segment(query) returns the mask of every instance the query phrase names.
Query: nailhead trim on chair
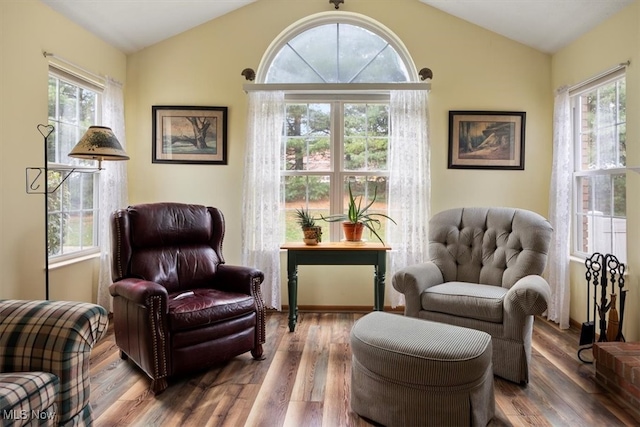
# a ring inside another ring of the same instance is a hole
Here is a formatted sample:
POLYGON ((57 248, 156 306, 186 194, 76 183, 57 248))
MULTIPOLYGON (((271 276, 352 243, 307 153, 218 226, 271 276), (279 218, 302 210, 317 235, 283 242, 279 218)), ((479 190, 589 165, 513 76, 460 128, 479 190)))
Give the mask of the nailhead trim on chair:
MULTIPOLYGON (((122 238, 121 239, 122 232, 121 228, 120 221, 115 221, 115 225, 117 237, 116 241, 117 247, 115 248, 116 260, 116 264, 118 269, 117 276, 114 280, 120 278, 124 276, 124 270, 122 264, 121 250, 121 246, 122 238)), ((121 218, 123 214, 117 213, 115 214, 121 218)))
POLYGON ((254 299, 256 303, 257 321, 259 326, 257 329, 256 345, 265 343, 266 338, 265 323, 264 319, 265 317, 265 308, 264 303, 261 292, 261 283, 260 278, 254 277, 252 280, 252 292, 254 299))
POLYGON ((166 355, 164 350, 166 347, 166 340, 164 330, 158 326, 159 319, 158 319, 162 302, 162 298, 159 296, 150 296, 147 301, 147 304, 150 308, 150 316, 151 328, 153 332, 152 334, 154 358, 154 376, 153 380, 155 380, 166 377, 168 371, 167 366, 166 355), (162 343, 162 350, 160 356, 158 353, 158 335, 162 343), (156 335, 155 331, 161 332, 156 335), (161 355, 162 360, 159 359, 161 355))

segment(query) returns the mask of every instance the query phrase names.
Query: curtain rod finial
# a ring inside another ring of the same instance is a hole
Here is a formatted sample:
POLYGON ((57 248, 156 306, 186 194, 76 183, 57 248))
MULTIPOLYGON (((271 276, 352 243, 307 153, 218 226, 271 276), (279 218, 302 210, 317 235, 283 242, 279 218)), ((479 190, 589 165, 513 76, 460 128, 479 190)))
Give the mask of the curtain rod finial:
POLYGON ((246 68, 242 70, 241 75, 245 77, 246 80, 250 81, 254 81, 256 76, 256 74, 254 70, 250 68, 246 68))
POLYGON ((428 79, 432 79, 433 77, 433 73, 431 69, 429 68, 422 68, 419 72, 420 79, 423 81, 428 79))

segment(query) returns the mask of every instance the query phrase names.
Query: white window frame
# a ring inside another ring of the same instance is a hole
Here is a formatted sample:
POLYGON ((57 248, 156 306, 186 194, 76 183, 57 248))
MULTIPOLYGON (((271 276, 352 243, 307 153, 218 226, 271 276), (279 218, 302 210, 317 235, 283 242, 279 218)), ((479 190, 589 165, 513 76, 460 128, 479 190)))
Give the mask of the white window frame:
MULTIPOLYGON (((92 173, 93 179, 93 198, 92 209, 93 220, 92 224, 93 246, 81 246, 81 249, 52 255, 47 254, 49 261, 53 264, 52 269, 56 265, 61 265, 74 260, 82 259, 100 252, 99 230, 100 212, 100 174, 92 173)), ((102 100, 104 87, 95 83, 93 79, 85 79, 79 75, 50 64, 48 78, 53 77, 68 84, 74 85, 83 89, 89 90, 97 94, 95 116, 93 125, 100 125, 102 116, 102 100)), ((50 172, 59 171, 64 176, 70 168, 78 168, 73 174, 82 173, 82 166, 90 166, 96 162, 69 158, 63 153, 58 153, 62 157, 66 157, 69 162, 56 162, 48 161, 47 166, 50 172)), ((60 115, 56 113, 56 120, 49 120, 49 124, 54 126, 58 132, 60 115)), ((68 184, 68 178, 64 182, 52 195, 65 190, 68 184)), ((80 129, 80 138, 86 129, 80 129)), ((81 203, 80 211, 86 211, 81 203)), ((48 215, 52 215, 51 209, 48 209, 48 215)), ((49 203, 49 193, 45 203, 49 203)), ((61 251, 64 245, 61 240, 61 251)), ((60 147, 56 147, 56 151, 60 151, 60 147)), ((47 233, 52 233, 50 227, 47 233)), ((60 105, 56 103, 56 109, 60 105)), ((64 207, 61 212, 65 212, 64 207)), ((79 236, 81 242, 82 236, 79 236)))
MULTIPOLYGON (((286 103, 298 102, 302 103, 363 102, 379 102, 390 103, 390 94, 392 90, 429 90, 431 86, 429 81, 421 81, 416 67, 406 46, 389 28, 366 16, 350 12, 337 11, 318 13, 301 19, 284 30, 271 42, 260 62, 254 83, 245 84, 243 88, 245 92, 258 91, 284 91, 286 103), (407 73, 407 80, 403 82, 347 83, 266 83, 266 79, 273 62, 281 50, 293 39, 302 33, 316 27, 330 24, 348 24, 366 29, 384 40, 395 52, 404 66, 407 73)), ((330 214, 344 213, 342 203, 344 196, 344 190, 341 184, 346 176, 389 176, 389 171, 342 171, 342 163, 344 158, 342 137, 344 130, 342 108, 339 113, 332 107, 332 136, 339 130, 339 142, 333 141, 340 148, 332 147, 332 172, 325 172, 285 171, 287 175, 311 176, 316 175, 331 175, 330 200, 330 214)), ((330 241, 337 241, 342 234, 339 223, 330 223, 330 241)), ((280 240, 285 241, 286 236, 284 231, 280 240)), ((280 212, 284 212, 283 205, 280 212)))
MULTIPOLYGON (((390 100, 389 95, 361 94, 335 95, 318 94, 314 95, 307 94, 303 95, 289 94, 285 96, 285 103, 322 103, 331 105, 331 169, 326 171, 287 170, 281 172, 281 176, 330 176, 330 215, 345 213, 344 199, 345 193, 343 183, 346 177, 351 176, 365 177, 372 176, 389 176, 389 170, 376 170, 356 171, 344 169, 344 104, 354 103, 389 104, 390 100)), ((320 224, 330 228, 329 241, 339 241, 342 237, 342 230, 339 222, 320 224)), ((281 240, 285 240, 284 234, 281 240)))
MULTIPOLYGON (((580 211, 582 204, 579 199, 582 195, 581 188, 579 184, 581 178, 587 177, 591 178, 600 177, 626 176, 626 164, 618 167, 603 168, 588 170, 582 170, 581 166, 582 162, 580 118, 580 96, 593 91, 600 87, 625 78, 625 67, 621 66, 612 71, 596 77, 573 88, 569 91, 571 107, 572 134, 574 161, 574 166, 572 186, 573 190, 572 217, 572 255, 581 259, 585 259, 592 254, 583 252, 581 240, 583 233, 580 229, 583 225, 582 217, 590 217, 593 225, 600 218, 611 220, 610 229, 612 233, 610 245, 613 249, 615 228, 613 221, 624 220, 626 229, 626 216, 616 216, 614 211, 609 215, 601 215, 595 212, 586 215, 580 211)), ((626 234, 624 243, 625 254, 614 253, 622 262, 626 262, 626 234)))
POLYGON ((405 66, 409 76, 409 81, 418 83, 419 79, 416 67, 404 43, 388 28, 382 24, 366 16, 350 12, 336 11, 334 12, 325 12, 311 15, 298 21, 287 28, 278 35, 271 43, 261 61, 258 67, 256 78, 256 83, 264 83, 270 67, 280 50, 285 47, 287 43, 300 34, 311 29, 322 25, 333 24, 347 24, 364 28, 370 31, 389 43, 389 44, 396 52, 405 66))

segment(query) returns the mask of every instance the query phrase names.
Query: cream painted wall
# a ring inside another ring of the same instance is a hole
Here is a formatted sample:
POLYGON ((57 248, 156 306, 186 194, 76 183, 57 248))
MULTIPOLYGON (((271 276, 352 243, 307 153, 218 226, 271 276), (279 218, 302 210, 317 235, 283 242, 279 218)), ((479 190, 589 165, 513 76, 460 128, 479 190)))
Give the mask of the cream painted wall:
MULTIPOLYGON (((640 166, 640 146, 637 142, 640 135, 640 125, 636 119, 640 106, 640 34, 638 30, 640 22, 640 2, 635 2, 628 7, 553 56, 552 61, 552 84, 554 89, 564 85, 572 86, 628 60, 632 61, 626 72, 627 96, 627 166, 640 166)), ((640 174, 627 172, 627 237, 628 275, 625 283, 628 290, 623 331, 628 342, 640 340, 640 298, 638 298, 640 269, 640 204, 640 174)), ((586 288, 584 263, 574 259, 571 264, 571 318, 580 323, 586 320, 586 288)))
MULTIPOLYGON (((128 57, 36 1, 0 1, 0 165, 0 298, 42 298, 44 294, 44 251, 43 196, 25 194, 24 168, 42 164, 42 142, 35 125, 47 122, 46 88, 47 64, 40 51, 49 50, 95 73, 110 75, 127 84, 125 91, 131 203, 180 200, 219 206, 228 219, 225 252, 228 263, 240 261, 240 222, 246 100, 240 71, 246 67, 256 68, 269 43, 287 26, 308 15, 329 10, 331 6, 315 0, 262 0, 128 57), (220 105, 229 107, 229 166, 156 165, 151 163, 151 105, 220 105)), ((627 74, 627 106, 630 114, 638 110, 640 101, 640 73, 638 69, 640 8, 637 2, 552 57, 548 56, 452 17, 413 0, 380 1, 350 0, 340 10, 365 14, 389 27, 404 41, 418 68, 429 67, 435 72, 430 96, 432 184, 432 212, 456 206, 499 205, 522 207, 547 215, 551 154, 552 90, 562 85, 572 85, 629 58, 632 62, 627 74), (471 171, 447 169, 448 111, 453 109, 527 111, 526 171, 471 171)), ((300 267, 299 305, 368 306, 373 302, 372 273, 367 267, 300 267)), ((634 197, 640 188, 640 174, 628 174, 629 271, 629 296, 625 333, 628 339, 639 340, 638 279, 640 259, 639 228, 640 198, 634 197)), ((96 261, 57 268, 51 271, 52 298, 95 301, 96 261)), ((579 322, 585 320, 583 270, 580 262, 574 262, 571 274, 572 291, 571 318, 579 322)), ((640 148, 634 143, 640 133, 637 122, 628 122, 628 164, 640 166, 640 148)), ((283 300, 286 304, 286 278, 283 272, 283 300)))
MULTIPOLYGON (((546 216, 548 208, 548 192, 551 158, 552 113, 551 60, 549 56, 443 13, 414 0, 377 1, 349 0, 339 10, 364 14, 386 25, 405 43, 417 67, 429 67, 435 72, 430 96, 432 184, 432 212, 452 207, 502 205, 531 209, 546 216), (448 110, 483 110, 526 111, 526 171, 471 171, 447 169, 448 110)), ((242 212, 242 182, 247 98, 241 87, 246 82, 239 72, 248 66, 256 69, 270 42, 289 25, 311 14, 333 10, 333 6, 317 0, 262 0, 129 56, 127 62, 126 116, 128 149, 132 159, 129 164, 130 203, 170 200, 214 205, 222 209, 228 220, 224 254, 229 264, 240 262, 240 219, 242 212), (151 164, 151 105, 188 105, 227 106, 229 110, 229 164, 225 166, 151 164)), ((373 306, 373 270, 365 267, 300 267, 299 305, 373 306)), ((282 302, 286 304, 286 262, 282 256, 282 302)))
MULTIPOLYGON (((39 1, 5 1, 0 2, 0 141, 0 267, 0 298, 13 298, 34 299, 44 298, 44 196, 25 194, 25 168, 43 166, 43 140, 36 128, 38 124, 47 122, 48 61, 42 55, 43 50, 52 52, 94 73, 111 76, 124 83, 126 78, 126 56, 122 53, 60 15, 39 1)), ((51 299, 95 301, 95 260, 54 270, 51 274, 51 299)))

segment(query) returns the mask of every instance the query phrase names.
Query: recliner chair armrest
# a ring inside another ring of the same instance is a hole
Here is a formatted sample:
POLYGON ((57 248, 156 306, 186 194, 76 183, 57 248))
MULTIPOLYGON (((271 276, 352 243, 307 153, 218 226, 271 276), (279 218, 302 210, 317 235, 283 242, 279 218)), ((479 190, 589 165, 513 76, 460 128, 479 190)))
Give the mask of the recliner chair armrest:
POLYGON ((266 334, 265 317, 266 312, 264 302, 261 291, 261 285, 264 279, 264 275, 262 271, 249 267, 222 264, 218 266, 214 281, 214 286, 218 289, 234 292, 240 292, 253 296, 255 304, 257 319, 256 335, 255 339, 256 347, 251 351, 254 358, 262 359, 262 345, 265 341, 266 334))
POLYGON ((551 296, 551 290, 549 285, 543 277, 536 275, 530 275, 522 278, 515 283, 509 290, 505 296, 505 311, 510 312, 516 311, 526 315, 541 315, 546 309, 551 296))
POLYGON ((395 273, 392 279, 392 286, 399 292, 405 295, 405 316, 416 317, 421 308, 420 296, 427 288, 443 283, 444 279, 441 270, 432 262, 426 262, 405 267, 395 273))
POLYGON ((262 271, 254 268, 243 266, 220 264, 214 277, 214 282, 213 286, 217 289, 233 292, 243 293, 249 295, 254 295, 256 291, 251 288, 254 286, 254 280, 258 284, 262 283, 264 279, 264 275, 262 271))
POLYGON ((163 306, 167 307, 168 294, 166 288, 157 283, 141 279, 133 278, 128 278, 112 283, 109 287, 109 291, 112 296, 120 296, 138 304, 145 305, 149 297, 156 296, 162 297, 164 302, 163 306))

